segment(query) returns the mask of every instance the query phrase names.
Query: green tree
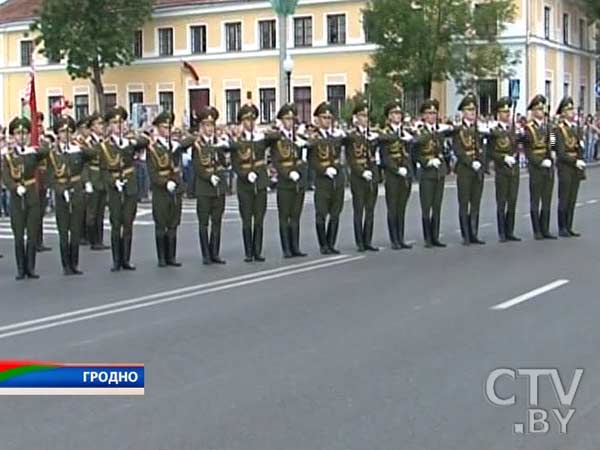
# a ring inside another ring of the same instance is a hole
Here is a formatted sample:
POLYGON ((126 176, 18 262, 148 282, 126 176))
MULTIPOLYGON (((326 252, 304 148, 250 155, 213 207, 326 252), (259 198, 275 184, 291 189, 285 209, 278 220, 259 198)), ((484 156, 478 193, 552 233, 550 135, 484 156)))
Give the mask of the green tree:
POLYGON ((37 18, 30 29, 38 35, 36 43, 42 45, 41 53, 54 60, 65 59, 68 73, 72 79, 90 79, 94 86, 100 111, 104 112, 104 95, 103 76, 106 69, 121 65, 129 65, 133 59, 133 32, 141 27, 151 16, 153 0, 44 0, 37 18))
POLYGON ((501 45, 496 39, 514 18, 517 10, 513 0, 489 0, 478 5, 469 0, 370 0, 365 13, 365 24, 370 41, 379 45, 367 70, 372 74, 389 77, 394 84, 406 90, 422 90, 425 97, 430 97, 433 83, 453 79, 461 91, 473 89, 476 78, 509 78, 513 73, 512 66, 519 61, 520 55, 501 45))

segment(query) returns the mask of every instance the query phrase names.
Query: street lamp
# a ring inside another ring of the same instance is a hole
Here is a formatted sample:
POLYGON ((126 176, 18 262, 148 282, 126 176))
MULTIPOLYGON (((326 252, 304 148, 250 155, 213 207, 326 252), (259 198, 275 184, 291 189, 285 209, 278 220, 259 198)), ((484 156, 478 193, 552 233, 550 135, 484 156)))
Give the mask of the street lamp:
POLYGON ((287 102, 291 104, 291 97, 292 99, 291 90, 291 75, 293 71, 294 67, 294 62, 290 55, 288 53, 283 63, 283 68, 286 74, 287 78, 287 102))

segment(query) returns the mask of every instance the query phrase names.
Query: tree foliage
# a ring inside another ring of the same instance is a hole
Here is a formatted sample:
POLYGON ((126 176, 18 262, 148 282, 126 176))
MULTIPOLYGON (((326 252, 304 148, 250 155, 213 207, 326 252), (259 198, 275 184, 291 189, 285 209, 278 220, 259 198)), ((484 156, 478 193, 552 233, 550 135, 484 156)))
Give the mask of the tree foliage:
POLYGON ((133 59, 133 32, 138 29, 151 17, 153 0, 44 0, 38 18, 31 26, 32 31, 38 34, 37 43, 42 45, 41 53, 54 60, 65 60, 67 73, 74 79, 90 79, 95 88, 101 112, 104 108, 104 93, 102 77, 106 69, 121 65, 129 65, 133 59))
POLYGON ((386 104, 395 98, 402 98, 402 94, 400 90, 396 88, 389 79, 382 77, 371 78, 368 87, 368 92, 361 92, 357 91, 353 96, 347 99, 340 114, 341 118, 348 126, 352 126, 352 112, 357 104, 366 101, 370 103, 370 116, 372 125, 383 125, 385 122, 383 111, 386 104))
POLYGON ((472 89, 476 78, 509 78, 513 73, 512 66, 519 61, 520 55, 499 43, 497 39, 508 23, 514 20, 517 8, 512 0, 489 0, 476 6, 471 0, 370 0, 365 13, 365 24, 371 41, 379 46, 372 59, 372 63, 368 68, 369 72, 388 77, 397 85, 409 90, 423 89, 425 97, 430 97, 433 83, 453 79, 461 91, 472 89))

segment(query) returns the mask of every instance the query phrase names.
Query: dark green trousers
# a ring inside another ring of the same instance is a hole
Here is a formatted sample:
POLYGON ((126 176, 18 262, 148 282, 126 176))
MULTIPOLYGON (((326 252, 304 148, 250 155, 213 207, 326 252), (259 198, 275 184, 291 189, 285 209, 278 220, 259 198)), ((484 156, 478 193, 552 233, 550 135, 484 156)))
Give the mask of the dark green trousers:
POLYGON ((344 206, 344 196, 345 182, 344 178, 337 175, 334 180, 323 177, 318 177, 316 181, 314 197, 317 235, 319 244, 322 251, 334 249, 339 228, 339 218, 344 206))
POLYGON ((457 189, 459 209, 459 220, 461 232, 463 239, 470 241, 477 237, 478 233, 479 218, 480 206, 484 182, 484 177, 482 172, 475 172, 472 168, 462 165, 458 165, 456 169, 457 177, 457 189))
POLYGON ((424 236, 426 243, 439 240, 439 236, 441 220, 441 208, 443 199, 444 189, 445 177, 424 177, 422 176, 420 180, 420 191, 419 189, 424 236))
POLYGON ((391 244, 399 244, 404 242, 405 216, 407 204, 412 191, 412 180, 408 177, 403 177, 396 175, 386 173, 385 186, 385 190, 387 210, 387 221, 391 244))
POLYGON ((70 192, 70 201, 67 203, 62 195, 55 195, 55 209, 56 221, 59 234, 59 242, 62 268, 66 270, 73 269, 77 269, 79 262, 79 248, 81 236, 84 205, 84 194, 81 187, 70 192))
POLYGON ((576 206, 579 188, 582 178, 583 172, 578 169, 573 167, 561 166, 558 170, 558 222, 560 231, 573 231, 574 214, 576 206))
POLYGON ((103 243, 104 221, 105 210, 106 206, 107 194, 105 190, 95 190, 90 194, 86 194, 87 199, 86 208, 86 225, 88 232, 88 239, 93 246, 102 245, 103 243))
POLYGON ((511 174, 503 171, 497 171, 495 177, 495 188, 497 208, 497 215, 498 233, 501 240, 506 239, 507 236, 514 236, 514 231, 516 211, 520 180, 520 172, 517 167, 511 174))
POLYGON ((374 214, 378 193, 378 184, 375 182, 369 182, 361 178, 352 176, 351 179, 351 187, 353 210, 353 219, 355 242, 359 249, 364 249, 365 246, 370 246, 372 241, 374 222, 374 214))
POLYGON ((299 253, 299 240, 300 220, 304 204, 305 192, 303 188, 294 189, 284 188, 278 188, 277 193, 277 198, 280 238, 282 250, 285 255, 290 256, 294 253, 299 253))
POLYGON ((211 196, 198 194, 196 198, 197 202, 196 208, 199 225, 199 237, 202 254, 206 261, 212 260, 218 256, 220 251, 220 241, 222 222, 225 206, 225 195, 211 196))
POLYGON ((260 189, 256 191, 243 189, 238 191, 239 210, 242 221, 242 233, 246 256, 251 257, 262 256, 264 221, 267 205, 267 189, 260 189))
POLYGON ((530 208, 533 231, 535 235, 544 234, 549 234, 549 229, 551 210, 551 205, 555 174, 553 165, 551 168, 545 168, 530 166, 529 170, 530 176, 529 180, 530 198, 530 208))
POLYGON ((24 197, 20 197, 13 191, 11 191, 10 202, 10 214, 11 226, 14 237, 15 255, 18 273, 21 277, 26 274, 35 272, 36 257, 39 234, 40 220, 40 205, 38 193, 28 189, 24 197), (27 237, 27 244, 25 244, 25 234, 27 237))

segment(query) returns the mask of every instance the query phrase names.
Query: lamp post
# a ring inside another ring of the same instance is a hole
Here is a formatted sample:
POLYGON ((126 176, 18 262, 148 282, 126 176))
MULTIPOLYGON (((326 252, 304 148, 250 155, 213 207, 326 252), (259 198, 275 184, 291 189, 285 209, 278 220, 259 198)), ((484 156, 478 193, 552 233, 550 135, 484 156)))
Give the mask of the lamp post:
POLYGON ((288 53, 283 63, 283 68, 286 75, 287 81, 287 103, 292 103, 292 94, 291 77, 294 67, 294 61, 288 53))
POLYGON ((298 3, 298 0, 270 0, 273 10, 278 14, 279 28, 279 80, 279 92, 280 104, 284 103, 283 99, 286 91, 286 71, 284 65, 287 55, 287 47, 288 17, 294 14, 294 12, 298 3))

